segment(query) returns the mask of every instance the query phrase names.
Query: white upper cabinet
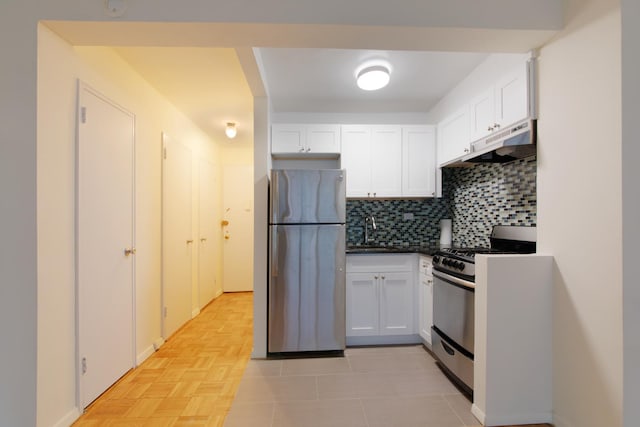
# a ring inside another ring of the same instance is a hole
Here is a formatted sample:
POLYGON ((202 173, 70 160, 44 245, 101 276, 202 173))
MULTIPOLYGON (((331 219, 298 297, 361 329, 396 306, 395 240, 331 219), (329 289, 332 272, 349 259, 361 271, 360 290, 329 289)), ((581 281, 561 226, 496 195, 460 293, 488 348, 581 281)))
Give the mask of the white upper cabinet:
POLYGON ((528 90, 528 76, 526 67, 522 66, 513 72, 500 79, 495 87, 495 123, 499 126, 493 130, 506 127, 530 116, 530 102, 528 90))
POLYGON ((342 152, 341 156, 342 168, 347 169, 347 182, 346 187, 347 197, 433 197, 435 193, 435 134, 433 126, 367 125, 343 125, 342 130, 342 152))
POLYGON ((470 141, 475 141, 525 118, 529 116, 529 107, 527 73, 526 66, 522 65, 512 72, 505 75, 486 91, 471 101, 469 105, 470 115, 470 141))
POLYGON ((460 109, 437 124, 437 151, 438 165, 441 165, 469 153, 470 149, 469 126, 469 109, 467 105, 460 109))
POLYGON ((434 197, 436 189, 436 160, 435 155, 436 149, 435 128, 432 126, 413 126, 402 128, 402 194, 407 197, 434 197))
POLYGON ((402 195, 402 135, 400 126, 374 126, 372 129, 371 140, 371 192, 373 197, 396 197, 402 195))
POLYGON ((438 124, 437 133, 438 166, 442 166, 469 153, 471 143, 488 136, 492 133, 508 127, 524 119, 535 118, 533 86, 535 79, 532 75, 535 65, 535 58, 523 58, 498 66, 494 63, 490 74, 486 71, 469 75, 461 86, 444 98, 444 105, 463 105, 456 110, 443 110, 442 119, 438 124))
POLYGON ((314 157, 326 156, 327 157, 336 157, 340 155, 340 126, 328 124, 273 124, 271 128, 272 132, 272 147, 271 152, 273 156, 314 157))
POLYGON ((471 100, 469 104, 469 119, 470 121, 469 132, 470 142, 487 136, 491 132, 496 121, 495 114, 496 109, 495 92, 493 88, 491 88, 471 100))
POLYGON ((371 193, 371 126, 346 125, 342 127, 342 142, 341 167, 346 170, 346 193, 347 197, 369 197, 371 193))

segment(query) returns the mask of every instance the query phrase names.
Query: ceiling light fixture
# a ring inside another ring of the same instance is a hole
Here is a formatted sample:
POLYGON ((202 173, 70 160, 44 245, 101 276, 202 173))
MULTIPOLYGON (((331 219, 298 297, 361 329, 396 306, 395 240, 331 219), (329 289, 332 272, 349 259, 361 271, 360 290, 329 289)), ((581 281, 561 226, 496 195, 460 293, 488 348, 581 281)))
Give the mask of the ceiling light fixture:
POLYGON ((357 84, 360 89, 370 91, 377 90, 387 86, 390 80, 390 69, 384 65, 372 65, 364 68, 357 72, 356 77, 357 84))
POLYGON ((237 134, 236 124, 232 122, 227 122, 226 126, 225 131, 226 136, 230 139, 234 139, 237 134))

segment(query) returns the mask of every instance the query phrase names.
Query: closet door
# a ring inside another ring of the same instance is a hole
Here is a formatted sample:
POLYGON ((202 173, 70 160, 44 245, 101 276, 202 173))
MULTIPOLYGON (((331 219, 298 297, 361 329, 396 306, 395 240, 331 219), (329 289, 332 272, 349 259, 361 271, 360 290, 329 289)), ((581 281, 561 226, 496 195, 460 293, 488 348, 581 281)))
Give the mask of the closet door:
POLYGON ((192 253, 194 244, 194 237, 192 233, 192 154, 191 149, 174 140, 167 135, 163 133, 163 157, 162 220, 162 300, 163 336, 166 340, 180 327, 192 317, 192 253))
POLYGON ((199 222, 198 245, 199 249, 198 256, 198 287, 199 291, 198 306, 201 309, 211 301, 216 295, 216 269, 219 257, 217 249, 220 244, 220 220, 216 173, 214 165, 204 159, 199 161, 199 222))
POLYGON ((80 407, 84 408, 134 366, 134 203, 134 116, 84 84, 80 83, 77 152, 77 189, 76 193, 77 223, 77 244, 76 248, 78 315, 78 370, 80 407))

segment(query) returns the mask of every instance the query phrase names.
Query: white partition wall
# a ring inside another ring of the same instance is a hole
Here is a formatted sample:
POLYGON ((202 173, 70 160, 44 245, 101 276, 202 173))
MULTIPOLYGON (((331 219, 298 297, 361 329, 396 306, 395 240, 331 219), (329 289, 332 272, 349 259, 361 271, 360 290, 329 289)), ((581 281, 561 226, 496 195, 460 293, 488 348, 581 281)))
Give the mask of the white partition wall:
POLYGON ((473 414, 487 426, 545 423, 552 423, 552 267, 553 257, 542 255, 477 255, 475 259, 476 273, 475 306, 474 391, 473 414))

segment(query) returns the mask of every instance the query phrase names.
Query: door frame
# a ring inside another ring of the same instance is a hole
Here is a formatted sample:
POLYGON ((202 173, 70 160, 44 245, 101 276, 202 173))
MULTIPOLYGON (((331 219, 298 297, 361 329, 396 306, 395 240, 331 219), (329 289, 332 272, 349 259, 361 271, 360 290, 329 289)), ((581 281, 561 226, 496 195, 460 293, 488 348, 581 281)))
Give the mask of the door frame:
MULTIPOLYGON (((80 281, 79 272, 80 268, 79 243, 80 228, 79 220, 80 202, 79 198, 80 184, 80 134, 79 130, 82 117, 82 95, 84 91, 88 92, 131 117, 133 125, 131 154, 132 170, 131 190, 132 188, 131 213, 132 217, 131 238, 132 247, 135 248, 136 226, 136 159, 135 152, 136 146, 135 115, 131 112, 81 80, 77 78, 76 103, 76 123, 74 172, 74 255, 75 327, 75 352, 76 358, 75 362, 76 382, 76 405, 81 414, 86 406, 83 400, 82 361, 80 328, 81 320, 80 281)), ((130 293, 132 308, 131 312, 132 338, 131 369, 136 367, 136 259, 134 255, 131 260, 132 264, 130 293)))

